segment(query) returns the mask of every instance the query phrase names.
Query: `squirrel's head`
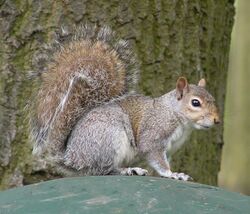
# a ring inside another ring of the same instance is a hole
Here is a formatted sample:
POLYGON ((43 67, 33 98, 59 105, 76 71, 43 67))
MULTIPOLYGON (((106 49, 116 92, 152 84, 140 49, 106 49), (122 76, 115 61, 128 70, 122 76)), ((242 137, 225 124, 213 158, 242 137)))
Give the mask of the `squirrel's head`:
POLYGON ((188 84, 187 79, 181 76, 177 81, 176 88, 176 93, 178 102, 180 107, 180 111, 184 114, 193 125, 197 129, 206 129, 211 127, 215 124, 219 124, 220 122, 219 116, 217 108, 215 104, 215 100, 211 94, 205 89, 206 83, 205 79, 201 79, 197 85, 188 84))

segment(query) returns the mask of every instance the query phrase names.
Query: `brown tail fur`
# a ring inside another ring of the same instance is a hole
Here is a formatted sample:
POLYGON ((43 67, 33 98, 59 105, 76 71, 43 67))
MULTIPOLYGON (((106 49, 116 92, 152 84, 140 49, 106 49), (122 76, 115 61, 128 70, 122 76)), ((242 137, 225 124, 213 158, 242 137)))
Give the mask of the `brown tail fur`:
POLYGON ((47 71, 42 74, 42 82, 35 99, 32 103, 31 117, 32 135, 35 142, 33 153, 39 153, 43 152, 45 148, 50 153, 54 155, 59 155, 64 151, 67 138, 79 117, 85 112, 94 107, 115 97, 121 96, 136 85, 137 67, 134 58, 129 49, 126 41, 120 40, 116 40, 112 31, 107 27, 101 28, 98 32, 95 27, 88 27, 84 26, 77 30, 73 39, 55 52, 53 56, 53 61, 49 63, 47 71))

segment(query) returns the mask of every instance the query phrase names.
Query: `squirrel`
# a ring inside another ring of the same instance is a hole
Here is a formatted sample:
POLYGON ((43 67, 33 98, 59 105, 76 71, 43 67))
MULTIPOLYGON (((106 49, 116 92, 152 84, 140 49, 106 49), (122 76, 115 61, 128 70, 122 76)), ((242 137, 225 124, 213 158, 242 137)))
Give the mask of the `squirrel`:
POLYGON ((205 79, 201 79, 197 85, 189 84, 185 77, 180 77, 177 81, 175 89, 157 98, 151 98, 133 92, 136 88, 139 74, 138 66, 127 42, 116 38, 110 27, 103 27, 99 30, 95 27, 83 27, 78 30, 73 39, 60 47, 53 55, 52 60, 48 65, 48 70, 41 75, 41 85, 33 101, 31 112, 31 123, 32 130, 31 134, 35 142, 33 149, 34 154, 45 154, 53 160, 59 171, 66 175, 108 175, 112 174, 127 175, 146 175, 148 171, 139 167, 128 167, 136 160, 146 160, 149 166, 157 172, 162 177, 184 180, 190 180, 190 176, 183 173, 172 172, 170 166, 167 155, 169 153, 173 153, 180 148, 189 136, 193 129, 207 129, 220 122, 217 108, 213 96, 205 89, 206 83, 205 79))

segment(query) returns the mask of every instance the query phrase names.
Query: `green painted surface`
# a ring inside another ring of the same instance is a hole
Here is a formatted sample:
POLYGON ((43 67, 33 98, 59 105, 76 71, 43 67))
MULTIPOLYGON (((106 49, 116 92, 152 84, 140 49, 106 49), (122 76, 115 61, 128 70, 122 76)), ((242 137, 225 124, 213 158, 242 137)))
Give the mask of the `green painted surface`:
POLYGON ((250 212, 250 197, 241 195, 237 193, 229 192, 216 187, 187 182, 177 181, 169 179, 160 178, 145 176, 147 177, 132 177, 108 176, 100 177, 89 177, 67 178, 45 182, 0 192, 0 213, 10 213, 27 214, 32 213, 41 214, 58 213, 62 214, 93 213, 175 213, 187 214, 190 213, 194 214, 211 213, 221 214, 226 213, 240 213, 242 214, 250 212))

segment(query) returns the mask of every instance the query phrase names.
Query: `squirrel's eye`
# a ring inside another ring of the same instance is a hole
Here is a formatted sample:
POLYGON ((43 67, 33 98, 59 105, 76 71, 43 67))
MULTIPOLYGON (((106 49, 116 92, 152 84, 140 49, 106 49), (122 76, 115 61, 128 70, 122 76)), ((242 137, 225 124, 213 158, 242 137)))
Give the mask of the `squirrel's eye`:
POLYGON ((191 103, 192 101, 192 106, 196 107, 200 107, 201 105, 200 101, 196 99, 192 99, 191 103))

